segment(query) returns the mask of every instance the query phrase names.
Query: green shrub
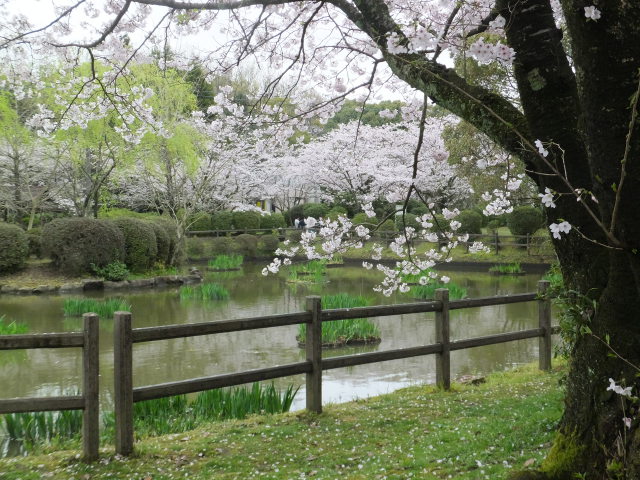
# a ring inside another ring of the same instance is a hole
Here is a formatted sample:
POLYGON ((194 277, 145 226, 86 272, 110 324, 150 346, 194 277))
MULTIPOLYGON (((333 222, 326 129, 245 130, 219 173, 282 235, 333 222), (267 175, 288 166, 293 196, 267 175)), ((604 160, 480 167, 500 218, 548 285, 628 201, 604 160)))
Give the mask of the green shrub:
POLYGON ((156 254, 156 261, 161 264, 165 265, 169 264, 170 259, 169 255, 171 250, 171 240, 169 234, 164 226, 159 223, 155 222, 147 222, 153 230, 156 238, 157 253, 156 254))
POLYGON ((285 219, 282 213, 273 213, 269 215, 262 216, 260 223, 260 228, 268 229, 272 229, 285 228, 286 224, 285 219))
POLYGON ((416 205, 409 209, 409 213, 410 213, 416 216, 421 216, 430 213, 428 207, 426 206, 421 203, 417 205, 416 205))
POLYGON ((346 208, 342 206, 338 205, 335 205, 328 211, 326 215, 329 219, 334 221, 338 219, 339 216, 342 216, 347 217, 348 213, 346 208))
POLYGON ((488 230, 493 231, 498 230, 502 225, 503 227, 502 222, 501 222, 497 219, 493 219, 489 221, 486 226, 488 230))
POLYGON ((91 266, 93 264, 99 267, 103 267, 112 262, 124 260, 125 250, 125 243, 124 236, 118 227, 110 221, 87 218, 62 218, 54 220, 43 227, 42 234, 42 244, 43 254, 49 256, 60 271, 67 274, 93 273, 91 266))
POLYGON ((259 245, 261 251, 266 253, 273 254, 279 245, 279 238, 275 235, 267 234, 269 235, 263 235, 260 239, 259 245))
POLYGON ((103 267, 95 266, 97 265, 91 264, 94 271, 98 276, 103 278, 108 281, 120 281, 124 280, 128 277, 129 273, 127 266, 123 263, 119 261, 115 261, 103 267))
POLYGON ((355 225, 364 225, 368 228, 371 228, 378 223, 377 217, 368 217, 364 212, 360 212, 355 215, 352 219, 352 223, 355 225))
POLYGON ((464 210, 454 219, 461 223, 461 227, 457 231, 457 233, 479 234, 482 233, 482 223, 483 219, 481 214, 474 210, 464 210))
POLYGON ((325 204, 319 203, 309 203, 303 205, 303 213, 304 217, 312 217, 318 219, 326 216, 329 211, 329 206, 325 204))
POLYGON ((507 226, 513 235, 523 235, 532 234, 542 226, 544 221, 542 213, 538 208, 527 206, 521 206, 516 208, 507 216, 507 226))
POLYGON ((385 232, 393 232, 397 231, 397 227, 395 223, 392 219, 386 219, 381 225, 378 229, 378 231, 385 232))
POLYGON ((207 239, 200 237, 188 237, 186 240, 186 245, 188 257, 195 259, 201 258, 206 256, 207 239))
POLYGON ((231 237, 214 237, 208 239, 208 251, 212 256, 228 254, 233 251, 234 239, 231 237))
POLYGON ((233 229, 233 213, 229 211, 220 211, 213 214, 212 219, 212 230, 229 230, 233 229))
POLYGON ((24 265, 29 253, 29 240, 27 235, 21 228, 16 225, 4 223, 0 223, 0 272, 8 272, 17 270, 24 265))
POLYGON ((160 216, 155 218, 151 218, 149 221, 154 225, 160 226, 166 233, 168 237, 168 249, 166 258, 163 261, 160 257, 165 248, 161 244, 164 240, 164 235, 159 241, 158 239, 156 227, 152 227, 156 235, 157 247, 158 251, 157 256, 160 262, 166 265, 177 265, 182 262, 184 255, 182 245, 178 244, 177 226, 174 220, 166 216, 160 216))
POLYGON ((99 218, 104 219, 129 218, 150 219, 160 216, 155 212, 143 212, 143 213, 131 210, 124 208, 101 208, 99 212, 99 218))
POLYGON ((209 213, 201 212, 190 216, 187 223, 189 231, 204 231, 213 230, 212 221, 212 217, 209 213))
POLYGON ((295 243, 299 243, 301 239, 302 234, 302 230, 290 230, 292 231, 287 231, 286 236, 286 237, 290 242, 295 243))
POLYGON ((157 242, 154 230, 148 223, 140 219, 128 218, 123 217, 112 220, 113 224, 117 226, 123 234, 125 241, 125 263, 133 272, 141 272, 153 267, 157 254, 157 242))
POLYGON ((396 215, 395 220, 395 224, 397 229, 403 231, 405 226, 415 228, 413 229, 420 230, 421 226, 416 220, 416 215, 409 213, 404 213, 404 220, 402 215, 396 215))
POLYGON ((286 222, 288 226, 294 226, 294 220, 297 218, 301 218, 304 216, 303 205, 299 204, 284 212, 283 213, 286 222))
POLYGON ((259 212, 253 211, 237 211, 233 213, 233 222, 234 228, 238 230, 259 229, 260 225, 261 216, 259 212))
POLYGON ((258 244, 258 240, 255 235, 247 234, 241 234, 233 238, 234 248, 234 252, 248 258, 252 258, 256 257, 258 244))
POLYGON ((27 231, 26 233, 28 241, 28 255, 33 255, 38 258, 42 258, 42 245, 41 228, 33 228, 27 231))
POLYGON ((436 214, 433 218, 429 220, 433 225, 432 230, 436 232, 443 231, 450 231, 450 221, 445 218, 442 214, 436 214))

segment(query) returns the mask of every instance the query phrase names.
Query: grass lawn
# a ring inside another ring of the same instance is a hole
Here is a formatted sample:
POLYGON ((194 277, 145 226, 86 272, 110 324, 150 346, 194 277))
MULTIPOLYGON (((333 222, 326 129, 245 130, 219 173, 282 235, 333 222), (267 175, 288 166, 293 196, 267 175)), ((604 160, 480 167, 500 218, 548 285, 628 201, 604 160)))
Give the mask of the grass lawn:
POLYGON ((515 469, 538 466, 548 449, 562 409, 562 391, 558 384, 563 372, 560 367, 549 373, 541 373, 533 366, 525 366, 518 371, 491 375, 481 385, 455 385, 451 392, 438 391, 434 386, 415 386, 374 398, 326 407, 322 415, 297 412, 208 424, 191 432, 139 439, 136 443, 136 455, 128 459, 115 457, 111 446, 102 449, 100 462, 87 466, 78 459, 80 450, 62 451, 20 458, 0 460, 0 480, 59 479, 141 479, 164 480, 180 478, 197 479, 351 479, 500 479, 515 469))

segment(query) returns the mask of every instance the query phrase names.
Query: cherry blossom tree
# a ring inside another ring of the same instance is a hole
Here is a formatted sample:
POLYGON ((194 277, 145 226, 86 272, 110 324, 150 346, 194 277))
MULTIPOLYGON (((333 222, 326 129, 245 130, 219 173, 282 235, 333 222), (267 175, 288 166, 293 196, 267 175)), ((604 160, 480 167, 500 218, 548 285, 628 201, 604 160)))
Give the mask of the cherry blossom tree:
MULTIPOLYGON (((639 387, 634 366, 640 365, 640 210, 637 206, 640 189, 638 102, 640 95, 640 2, 625 0, 459 0, 329 0, 320 2, 295 0, 253 0, 189 2, 177 0, 127 0, 106 2, 104 12, 93 2, 81 1, 58 9, 49 21, 34 23, 5 1, 0 44, 9 59, 21 54, 46 55, 54 49, 67 47, 67 55, 80 51, 95 61, 102 59, 120 74, 131 57, 142 54, 141 45, 160 31, 184 36, 213 28, 219 35, 209 38, 211 56, 222 71, 247 59, 258 59, 278 75, 266 88, 262 99, 268 100, 282 80, 297 79, 300 98, 295 116, 300 119, 332 114, 331 106, 309 94, 306 102, 303 90, 330 93, 339 99, 361 91, 365 98, 387 90, 401 94, 410 88, 476 127, 507 152, 520 160, 542 196, 566 284, 574 292, 572 328, 578 333, 572 346, 565 409, 554 450, 536 478, 605 478, 613 465, 621 477, 640 478, 640 444, 637 418, 623 424, 620 402, 605 394, 610 377, 625 384, 620 388, 639 387), (461 53, 481 63, 497 62, 507 67, 510 85, 498 90, 468 81, 445 60, 461 53)), ((492 212, 507 211, 510 202, 504 192, 489 192, 492 212)))

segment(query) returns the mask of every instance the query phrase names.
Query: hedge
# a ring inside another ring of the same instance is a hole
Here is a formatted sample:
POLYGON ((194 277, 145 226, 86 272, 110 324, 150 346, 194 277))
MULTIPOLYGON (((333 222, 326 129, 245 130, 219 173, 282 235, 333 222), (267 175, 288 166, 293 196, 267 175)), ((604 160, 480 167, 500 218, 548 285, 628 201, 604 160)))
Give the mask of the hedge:
MULTIPOLYGON (((160 217, 150 219, 150 223, 161 226, 168 235, 169 242, 169 246, 166 259, 162 262, 166 265, 179 265, 184 259, 184 252, 183 246, 178 244, 177 226, 174 220, 166 216, 158 216, 160 217)), ((157 242, 159 253, 158 251, 157 258, 160 258, 160 246, 157 242)))
POLYGON ((153 227, 149 223, 139 219, 122 217, 111 221, 123 234, 125 241, 125 255, 124 262, 131 271, 136 272, 144 271, 152 267, 156 261, 157 253, 157 242, 153 227))
POLYGON ((279 245, 279 239, 276 235, 269 234, 261 236, 259 244, 261 251, 269 254, 273 254, 279 245))
POLYGON ((347 217, 348 213, 346 208, 342 206, 338 205, 336 205, 330 209, 326 215, 330 220, 337 221, 339 216, 347 217))
POLYGON ((187 223, 189 230, 194 231, 206 231, 214 229, 212 223, 212 217, 209 213, 202 212, 190 216, 187 223))
POLYGON ((329 211, 329 206, 325 204, 317 203, 309 203, 303 205, 303 213, 305 217, 312 217, 318 219, 322 217, 326 217, 329 211))
POLYGON ((156 262, 166 265, 170 264, 171 240, 167 227, 158 222, 148 222, 155 234, 157 251, 156 256, 156 262))
POLYGON ((409 213, 405 213, 404 216, 400 214, 395 216, 395 220, 394 221, 397 229, 401 231, 404 230, 405 226, 411 227, 416 230, 420 230, 421 226, 416 219, 416 215, 409 213))
POLYGON ((90 218, 60 218, 52 221, 44 226, 42 230, 42 248, 43 254, 50 257, 58 269, 65 274, 78 275, 84 273, 93 273, 92 264, 103 267, 113 262, 125 260, 125 243, 124 236, 118 227, 110 221, 90 218))
POLYGON ((0 223, 0 272, 9 272, 17 270, 24 265, 29 253, 29 241, 26 233, 21 228, 16 225, 4 223, 0 223))
POLYGON ((294 220, 297 218, 301 218, 304 216, 303 205, 299 204, 284 212, 285 220, 288 226, 294 226, 294 220))
POLYGON ((360 212, 355 215, 352 219, 353 225, 364 225, 368 228, 371 228, 378 223, 378 219, 375 217, 368 217, 364 212, 360 212))
POLYGON ((285 228, 286 224, 285 219, 282 213, 277 213, 277 212, 269 215, 265 215, 261 217, 260 224, 260 228, 271 229, 285 228))
POLYGON ((461 227, 457 231, 457 233, 468 234, 482 234, 482 228, 483 218, 481 214, 474 210, 464 210, 454 219, 461 223, 461 227))
POLYGON ((212 219, 212 230, 231 230, 233 227, 233 213, 229 211, 220 211, 213 214, 212 219))
POLYGON ((233 213, 233 222, 234 228, 238 230, 259 229, 260 225, 261 216, 259 212, 253 211, 237 211, 233 213))
POLYGON ((258 241, 257 237, 255 235, 247 234, 241 234, 236 237, 233 237, 234 254, 235 253, 242 255, 246 258, 251 258, 256 257, 257 253, 258 241))

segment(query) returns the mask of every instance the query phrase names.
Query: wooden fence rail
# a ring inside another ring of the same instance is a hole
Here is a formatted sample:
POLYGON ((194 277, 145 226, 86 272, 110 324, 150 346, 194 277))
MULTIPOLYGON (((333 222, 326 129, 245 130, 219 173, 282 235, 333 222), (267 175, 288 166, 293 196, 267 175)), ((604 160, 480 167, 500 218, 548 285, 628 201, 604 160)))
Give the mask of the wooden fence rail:
POLYGON ((546 294, 550 282, 542 280, 538 284, 538 293, 531 293, 449 301, 449 290, 443 289, 436 290, 436 299, 430 302, 338 309, 322 309, 320 297, 315 296, 307 297, 306 312, 185 325, 173 325, 132 329, 130 312, 115 312, 114 349, 115 414, 116 430, 116 452, 122 455, 131 455, 134 446, 133 415, 133 402, 226 387, 306 373, 306 408, 317 413, 322 412, 322 371, 332 369, 432 354, 436 355, 436 383, 444 389, 449 389, 451 381, 450 352, 458 350, 531 338, 539 338, 539 367, 544 370, 551 369, 551 335, 557 332, 557 327, 551 327, 550 300, 546 294), (307 323, 305 343, 306 361, 247 371, 137 387, 133 388, 133 344, 153 341, 307 323), (435 312, 436 344, 328 358, 322 359, 322 322, 365 317, 435 312), (534 301, 538 302, 538 328, 453 341, 449 337, 450 321, 449 310, 534 301))
POLYGON ((14 335, 8 335, 0 336, 0 350, 32 349, 39 348, 60 348, 79 347, 83 349, 83 382, 82 395, 39 398, 16 398, 0 400, 0 414, 68 410, 83 410, 82 439, 84 461, 92 461, 98 459, 99 437, 99 316, 93 313, 87 313, 83 315, 84 328, 82 333, 69 333, 14 335))

